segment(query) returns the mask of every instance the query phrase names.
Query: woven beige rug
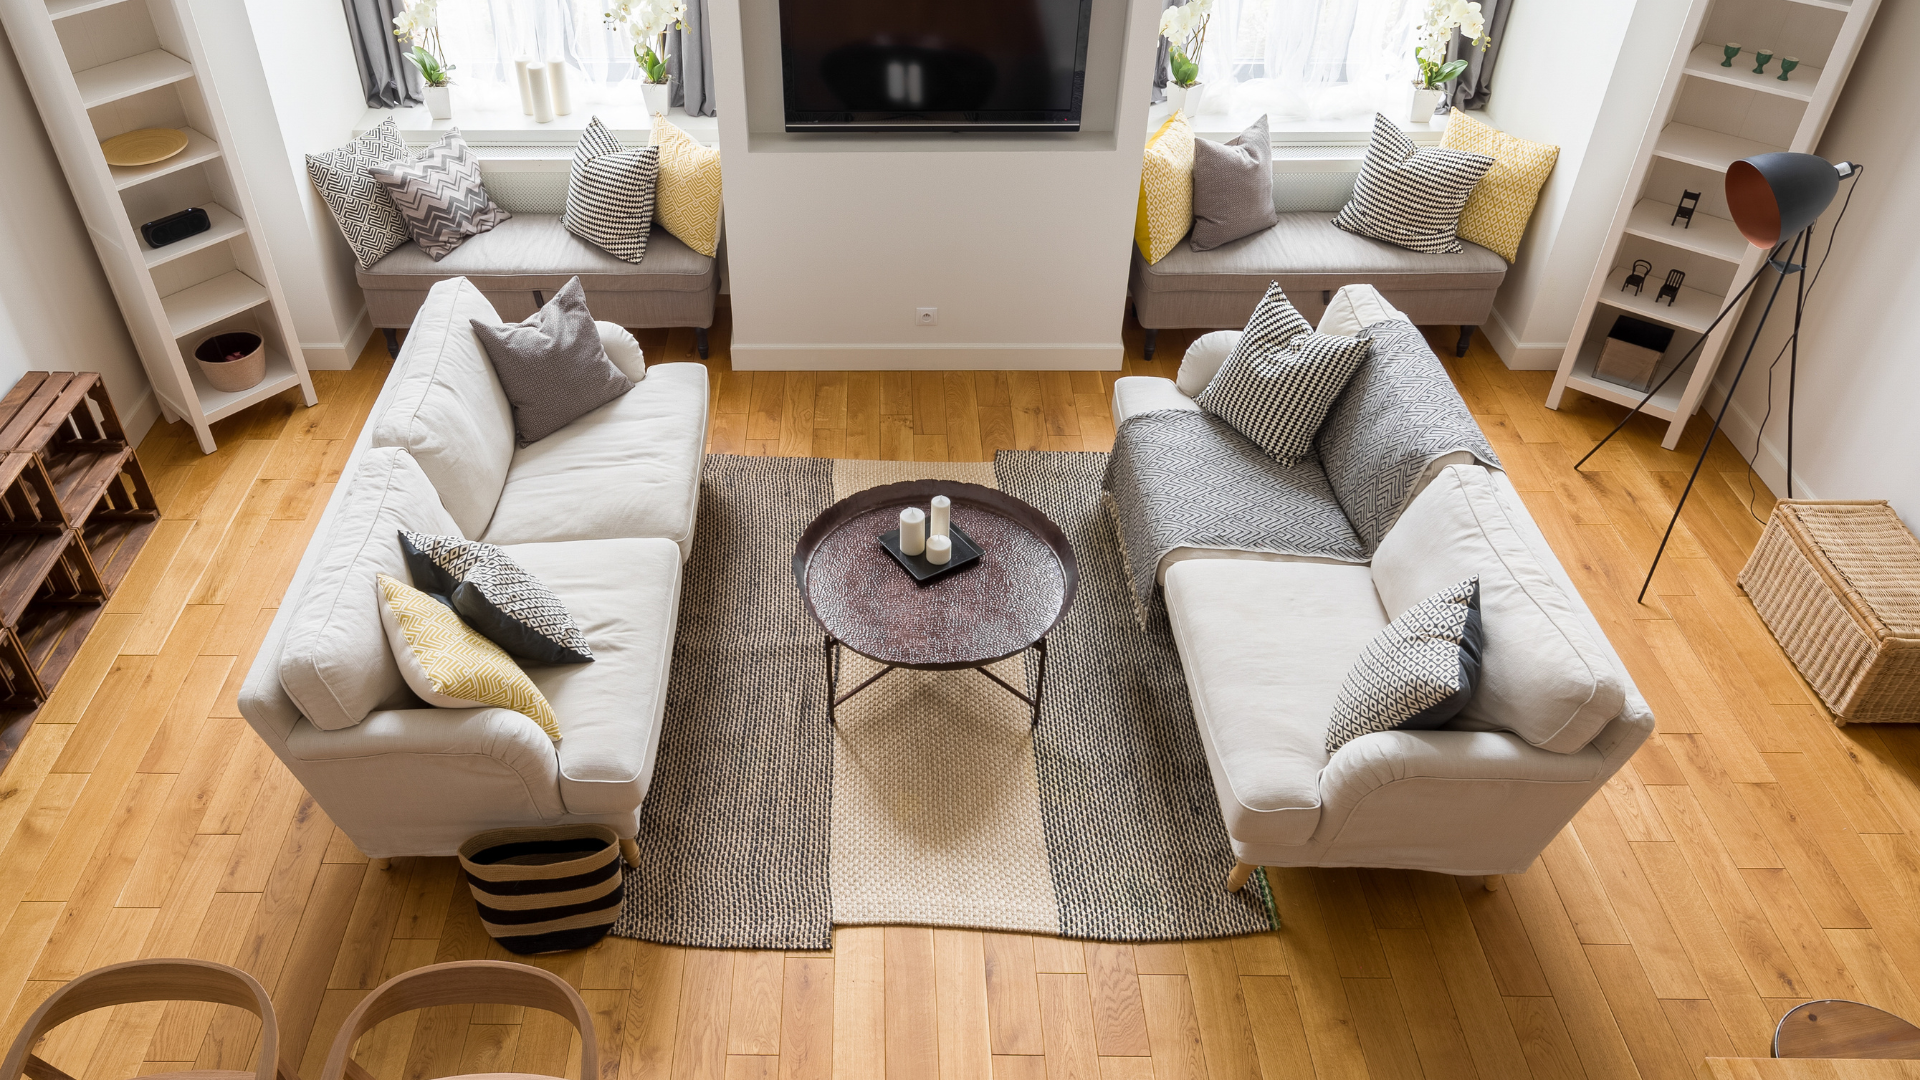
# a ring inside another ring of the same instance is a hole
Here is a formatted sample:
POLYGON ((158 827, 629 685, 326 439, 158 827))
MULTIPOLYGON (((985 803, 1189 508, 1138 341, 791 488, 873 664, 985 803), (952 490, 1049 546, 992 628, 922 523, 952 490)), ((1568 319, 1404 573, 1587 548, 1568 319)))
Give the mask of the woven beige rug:
MULTIPOLYGON (((1028 708, 976 671, 895 671, 842 706, 835 735, 831 827, 833 920, 836 924, 919 923, 1058 933, 1058 907, 1047 855, 1028 708)), ((832 462, 835 501, 870 487, 911 479, 941 479, 997 486, 991 463, 832 462)), ((848 651, 841 687, 857 686, 879 666, 848 651)), ((1015 685, 1025 685, 1024 659, 1016 657, 994 666, 995 673, 1015 685)))

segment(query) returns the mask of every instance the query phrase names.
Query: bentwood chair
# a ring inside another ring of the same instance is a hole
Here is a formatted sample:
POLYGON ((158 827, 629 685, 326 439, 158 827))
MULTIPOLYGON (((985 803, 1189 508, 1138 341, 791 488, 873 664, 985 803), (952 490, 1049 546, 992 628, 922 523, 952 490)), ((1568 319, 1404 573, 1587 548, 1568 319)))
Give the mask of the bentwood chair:
POLYGON ((198 1070, 161 1075, 199 1080, 300 1080, 296 1071, 279 1060, 278 1031, 274 1008, 264 988, 248 974, 222 964, 190 959, 144 959, 108 966, 83 974, 54 992, 27 1021, 0 1067, 0 1080, 20 1080, 23 1074, 33 1080, 74 1080, 32 1052, 46 1034, 67 1020, 88 1012, 123 1004, 159 1001, 201 1001, 249 1010, 262 1021, 256 1070, 198 1070))
MULTIPOLYGON (((408 1011, 451 1005, 495 1004, 536 1008, 555 1013, 572 1023, 581 1037, 581 1080, 598 1080, 597 1049, 591 1015, 579 994, 563 980, 541 969, 509 962, 477 960, 438 964, 403 973, 380 985, 349 1015, 336 1036, 321 1075, 322 1080, 373 1080, 370 1074, 351 1059, 352 1048, 362 1035, 384 1020, 408 1011)), ((485 1080, 542 1080, 533 1074, 488 1073, 485 1080)))

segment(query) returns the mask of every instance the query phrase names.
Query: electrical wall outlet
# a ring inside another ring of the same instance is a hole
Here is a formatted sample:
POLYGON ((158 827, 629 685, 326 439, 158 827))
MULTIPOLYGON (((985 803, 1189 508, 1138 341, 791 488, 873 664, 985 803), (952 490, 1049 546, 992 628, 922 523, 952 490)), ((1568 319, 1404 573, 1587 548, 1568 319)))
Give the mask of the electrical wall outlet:
POLYGON ((915 320, 916 324, 922 326, 933 326, 938 324, 938 307, 921 307, 916 309, 915 320))

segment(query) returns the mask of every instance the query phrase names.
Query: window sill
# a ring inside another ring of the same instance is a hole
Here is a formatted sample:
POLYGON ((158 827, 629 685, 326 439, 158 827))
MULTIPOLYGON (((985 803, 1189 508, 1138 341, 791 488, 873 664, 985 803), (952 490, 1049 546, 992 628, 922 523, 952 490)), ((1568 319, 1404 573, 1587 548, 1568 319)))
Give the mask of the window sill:
MULTIPOLYGON (((636 93, 607 100, 575 100, 573 112, 543 125, 517 109, 463 108, 456 95, 452 119, 432 120, 425 106, 396 109, 369 109, 363 116, 353 132, 358 135, 392 116, 404 141, 413 145, 426 145, 457 126, 466 142, 484 157, 515 157, 513 150, 546 151, 549 147, 568 155, 591 119, 597 115, 615 136, 628 145, 643 145, 650 141, 652 122, 636 93), (489 154, 488 149, 509 152, 489 154)), ((717 117, 693 117, 676 106, 666 114, 671 122, 704 145, 718 145, 717 117)))
MULTIPOLYGON (((1372 134, 1372 119, 1350 117, 1330 120, 1269 120, 1270 139, 1276 161, 1296 160, 1304 164, 1316 161, 1345 162, 1361 160, 1372 134)), ((1190 119, 1196 136, 1222 142, 1232 139, 1259 118, 1260 112, 1204 112, 1190 119)), ((1395 123, 1416 145, 1437 145, 1444 133, 1446 119, 1442 116, 1427 124, 1395 123)), ((1170 106, 1163 102, 1149 108, 1147 130, 1149 137, 1172 113, 1170 106)))

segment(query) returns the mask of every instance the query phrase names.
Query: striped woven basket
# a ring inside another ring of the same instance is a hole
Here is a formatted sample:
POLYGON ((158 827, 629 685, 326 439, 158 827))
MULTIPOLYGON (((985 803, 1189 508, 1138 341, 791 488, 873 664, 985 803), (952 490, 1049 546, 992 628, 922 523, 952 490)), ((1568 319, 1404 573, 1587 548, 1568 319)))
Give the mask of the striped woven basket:
POLYGON ((592 946, 607 934, 620 912, 623 896, 623 875, 617 834, 607 826, 584 824, 537 828, 507 828, 480 833, 463 844, 458 853, 486 932, 510 952, 523 955, 564 951, 592 946))

